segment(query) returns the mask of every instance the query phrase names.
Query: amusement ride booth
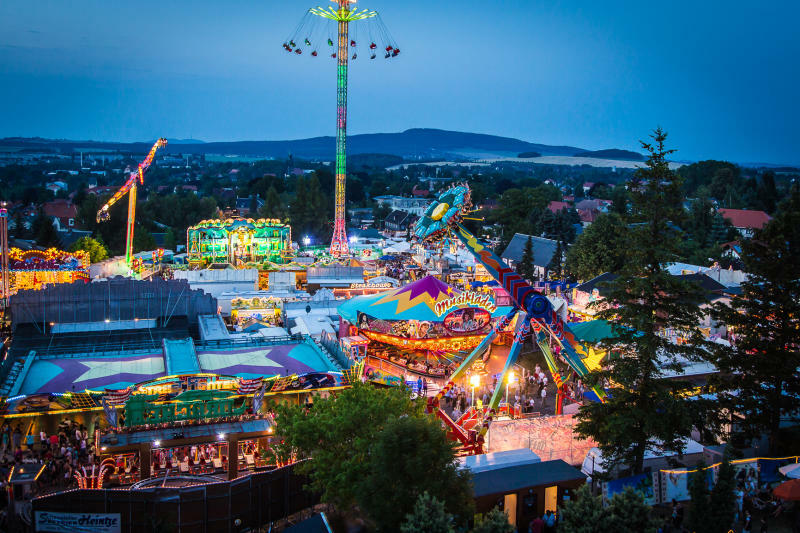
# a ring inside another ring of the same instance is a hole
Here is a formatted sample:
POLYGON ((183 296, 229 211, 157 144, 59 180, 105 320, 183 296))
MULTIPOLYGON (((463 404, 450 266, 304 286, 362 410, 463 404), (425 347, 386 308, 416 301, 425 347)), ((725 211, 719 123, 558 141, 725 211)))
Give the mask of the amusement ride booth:
MULTIPOLYGON (((338 311, 343 323, 340 329, 344 341, 357 336, 368 340, 366 351, 366 374, 379 369, 386 373, 403 376, 410 372, 416 376, 435 378, 443 378, 455 369, 465 353, 477 346, 503 317, 507 315, 511 308, 496 306, 491 293, 465 292, 457 290, 434 277, 428 276, 408 285, 376 294, 354 298, 339 306, 338 311)), ((513 323, 507 329, 513 331, 513 323)))

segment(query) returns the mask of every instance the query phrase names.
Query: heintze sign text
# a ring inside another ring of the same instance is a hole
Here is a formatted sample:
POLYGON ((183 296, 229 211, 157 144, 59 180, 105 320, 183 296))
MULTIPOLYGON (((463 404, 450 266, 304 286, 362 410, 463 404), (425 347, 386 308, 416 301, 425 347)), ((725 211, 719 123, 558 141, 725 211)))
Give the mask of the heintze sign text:
POLYGON ((44 511, 35 511, 35 532, 62 533, 121 533, 121 521, 120 514, 82 513, 59 513, 44 511))

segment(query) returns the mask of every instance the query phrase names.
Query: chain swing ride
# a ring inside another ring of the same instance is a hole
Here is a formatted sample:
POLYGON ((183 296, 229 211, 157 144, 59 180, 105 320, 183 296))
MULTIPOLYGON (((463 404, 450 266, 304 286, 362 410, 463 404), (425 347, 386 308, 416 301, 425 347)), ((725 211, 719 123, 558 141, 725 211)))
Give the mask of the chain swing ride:
MULTIPOLYGON (((588 375, 588 369, 575 348, 579 344, 567 325, 555 311, 547 297, 536 290, 482 242, 460 223, 471 210, 471 193, 468 185, 462 184, 447 189, 429 206, 414 227, 414 239, 421 243, 430 244, 447 239, 458 239, 487 271, 510 295, 515 308, 499 322, 487 336, 462 362, 449 378, 447 383, 435 397, 430 398, 428 408, 443 420, 462 443, 467 453, 483 453, 484 434, 500 403, 502 386, 510 369, 516 361, 526 336, 532 331, 536 342, 541 350, 558 390, 557 401, 557 413, 561 412, 564 380, 550 345, 558 346, 559 354, 579 377, 588 375), (485 410, 475 412, 471 421, 479 429, 474 436, 447 417, 438 407, 441 398, 466 372, 500 332, 511 324, 517 318, 513 342, 497 385, 485 410)), ((594 391, 602 402, 605 397, 605 391, 595 387, 594 391)))
POLYGON ((346 143, 348 62, 363 58, 374 60, 380 57, 387 59, 395 58, 401 53, 398 45, 392 38, 377 11, 355 8, 356 0, 331 0, 336 6, 315 7, 308 10, 293 33, 285 40, 282 46, 290 54, 316 57, 328 55, 337 62, 337 108, 335 214, 333 237, 330 247, 330 254, 336 257, 349 255, 349 248, 345 224, 346 143), (352 21, 358 23, 350 28, 352 21))
POLYGON ((96 218, 97 223, 110 220, 109 208, 116 203, 128 193, 128 210, 126 236, 126 245, 125 260, 130 269, 133 265, 133 238, 138 185, 144 183, 144 174, 149 168, 154 158, 156 151, 167 144, 166 138, 160 138, 155 143, 144 160, 138 166, 137 170, 130 173, 128 179, 125 183, 100 209, 97 213, 96 218))

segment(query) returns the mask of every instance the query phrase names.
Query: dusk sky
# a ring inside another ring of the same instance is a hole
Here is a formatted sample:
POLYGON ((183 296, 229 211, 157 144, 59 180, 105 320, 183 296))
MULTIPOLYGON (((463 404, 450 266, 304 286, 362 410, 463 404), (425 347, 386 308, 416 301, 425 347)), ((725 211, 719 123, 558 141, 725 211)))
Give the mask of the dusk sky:
MULTIPOLYGON (((669 132, 676 159, 707 159, 800 164, 800 39, 797 34, 800 6, 798 0, 759 2, 732 0, 648 2, 628 1, 408 1, 361 0, 358 6, 378 9, 403 53, 393 61, 356 61, 350 70, 349 133, 394 132, 418 126, 494 134, 549 144, 566 144, 588 149, 617 148, 638 149, 638 140, 659 124, 669 132)), ((292 139, 335 134, 335 63, 331 58, 289 55, 280 47, 312 3, 268 0, 184 0, 124 2, 116 0, 2 0, 0 10, 0 135, 126 141, 190 137, 207 141, 292 139)))

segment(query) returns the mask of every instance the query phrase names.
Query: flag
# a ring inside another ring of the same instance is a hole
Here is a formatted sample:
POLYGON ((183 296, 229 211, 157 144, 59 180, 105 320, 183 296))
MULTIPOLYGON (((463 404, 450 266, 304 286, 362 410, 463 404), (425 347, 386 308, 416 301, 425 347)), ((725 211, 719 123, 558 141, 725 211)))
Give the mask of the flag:
POLYGON ((238 394, 252 394, 258 390, 262 386, 263 382, 262 378, 248 379, 240 378, 238 386, 238 394))
POLYGON ((129 398, 132 393, 132 388, 128 388, 119 390, 110 390, 106 389, 103 397, 109 404, 114 406, 121 405, 125 404, 129 398))
POLYGON ((117 426, 117 413, 115 408, 110 405, 107 401, 104 395, 101 400, 106 419, 110 426, 115 427, 117 426))
POLYGON ((260 389, 255 393, 253 401, 253 409, 252 407, 253 414, 258 414, 261 409, 263 402, 265 392, 266 388, 266 383, 263 383, 260 389))

